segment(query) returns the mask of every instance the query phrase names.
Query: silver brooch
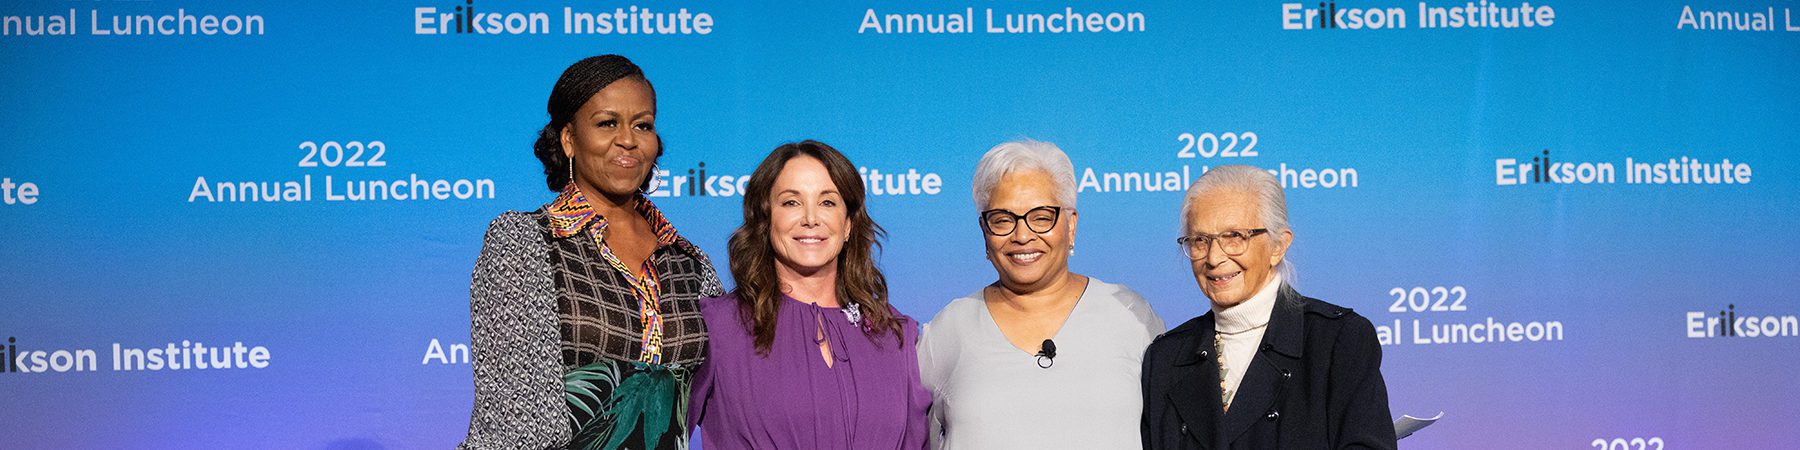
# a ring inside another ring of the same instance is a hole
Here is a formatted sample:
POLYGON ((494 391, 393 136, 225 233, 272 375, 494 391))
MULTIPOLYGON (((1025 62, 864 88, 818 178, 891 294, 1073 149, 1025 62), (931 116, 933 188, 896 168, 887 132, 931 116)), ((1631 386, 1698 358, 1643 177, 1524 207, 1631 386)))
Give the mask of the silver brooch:
POLYGON ((860 305, 856 303, 850 303, 842 310, 851 324, 859 324, 862 320, 862 314, 860 310, 860 305))

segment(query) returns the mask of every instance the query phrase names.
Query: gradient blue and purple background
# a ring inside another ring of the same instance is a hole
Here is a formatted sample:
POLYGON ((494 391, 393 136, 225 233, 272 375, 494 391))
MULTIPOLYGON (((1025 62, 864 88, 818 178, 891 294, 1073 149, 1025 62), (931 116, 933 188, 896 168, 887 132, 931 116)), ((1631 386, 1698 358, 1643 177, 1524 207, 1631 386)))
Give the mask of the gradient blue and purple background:
MULTIPOLYGON (((1417 2, 1338 2, 1338 7, 1407 7, 1411 28, 1398 30, 1282 30, 1280 2, 643 2, 640 7, 710 13, 716 22, 710 35, 414 35, 413 8, 452 9, 462 1, 394 3, 25 0, 0 4, 0 16, 62 14, 77 9, 81 36, 0 36, 0 176, 40 187, 37 204, 0 205, 0 336, 17 338, 22 350, 92 348, 107 367, 111 343, 148 348, 185 340, 267 346, 273 357, 268 369, 0 374, 0 448, 445 448, 462 439, 472 398, 468 364, 421 364, 429 342, 468 343, 467 281, 487 221, 504 210, 530 210, 551 199, 530 150, 550 87, 565 66, 585 56, 619 52, 641 64, 657 88, 664 167, 679 175, 703 162, 710 175, 744 175, 779 143, 810 138, 828 142, 868 169, 937 173, 944 181, 941 194, 872 197, 871 213, 891 234, 881 259, 901 311, 925 320, 949 300, 992 281, 968 192, 973 165, 986 148, 1017 137, 1054 142, 1070 153, 1078 172, 1157 172, 1232 163, 1356 169, 1356 188, 1288 190, 1301 292, 1356 309, 1379 325, 1409 323, 1562 322, 1561 341, 1387 346, 1383 364, 1394 413, 1447 418, 1403 443, 1414 448, 1590 448, 1593 440, 1660 438, 1671 448, 1791 448, 1800 445, 1800 337, 1688 339, 1684 314, 1734 308, 1741 315, 1800 315, 1800 172, 1800 35, 1782 29, 1787 1, 1691 3, 1695 10, 1776 11, 1775 32, 1677 30, 1683 4, 1554 1, 1555 25, 1528 29, 1417 29, 1417 2), (190 204, 195 179, 267 181, 324 177, 391 180, 415 173, 424 178, 493 179, 493 200, 190 204), (857 34, 863 14, 957 12, 969 7, 1001 13, 1142 12, 1148 25, 1136 34, 857 34), (191 14, 263 15, 262 36, 90 36, 88 14, 174 14, 179 7, 191 14), (1755 174, 1748 185, 1624 185, 1622 159, 1659 160, 1683 156, 1750 164, 1755 174), (1547 148, 1558 161, 1611 162, 1620 170, 1618 184, 1496 186, 1495 159, 1529 159, 1547 148), (384 141, 386 168, 300 168, 300 141, 384 141), (1256 132, 1256 158, 1179 158, 1180 134, 1256 132), (1467 312, 1389 312, 1391 288, 1464 286, 1467 312)), ((1179 192, 1082 192, 1074 270, 1142 292, 1171 327, 1205 311, 1205 303, 1175 245, 1179 192)), ((684 196, 655 199, 682 233, 722 261, 742 198, 684 196)), ((557 32, 563 5, 604 12, 635 3, 480 0, 479 11, 547 11, 557 32)))

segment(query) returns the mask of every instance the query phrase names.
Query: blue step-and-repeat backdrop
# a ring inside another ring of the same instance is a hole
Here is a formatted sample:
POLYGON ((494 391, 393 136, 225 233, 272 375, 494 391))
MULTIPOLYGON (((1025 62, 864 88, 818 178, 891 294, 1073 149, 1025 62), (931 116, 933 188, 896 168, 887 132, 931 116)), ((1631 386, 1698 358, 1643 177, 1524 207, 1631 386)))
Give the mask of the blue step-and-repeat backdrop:
POLYGON ((503 210, 530 210, 552 199, 530 150, 550 88, 564 67, 585 56, 615 52, 635 59, 656 85, 665 147, 655 199, 679 230, 722 262, 747 174, 773 146, 810 137, 843 149, 864 171, 874 218, 891 233, 881 258, 900 310, 919 319, 993 279, 969 198, 973 165, 988 147, 1022 137, 1058 143, 1076 163, 1082 220, 1073 270, 1140 291, 1171 326, 1207 308, 1175 243, 1181 190, 1210 166, 1249 163, 1275 172, 1288 190, 1301 292, 1354 308, 1378 325, 1393 413, 1447 418, 1403 443, 1416 448, 1792 448, 1800 445, 1800 181, 1800 3, 1790 0, 1604 2, 1567 0, 1109 1, 638 1, 427 0, 370 2, 20 0, 0 10, 0 448, 445 448, 462 439, 471 401, 467 304, 469 273, 487 222, 503 210))

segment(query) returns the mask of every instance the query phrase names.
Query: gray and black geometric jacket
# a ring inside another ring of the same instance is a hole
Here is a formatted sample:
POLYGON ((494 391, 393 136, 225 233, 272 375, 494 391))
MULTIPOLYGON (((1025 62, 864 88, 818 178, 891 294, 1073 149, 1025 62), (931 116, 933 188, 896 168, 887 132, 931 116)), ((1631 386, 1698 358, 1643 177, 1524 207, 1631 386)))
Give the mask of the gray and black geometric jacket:
MULTIPOLYGON (((530 212, 505 212, 490 223, 472 277, 470 290, 471 348, 474 376, 474 399, 468 433, 458 450, 563 448, 571 439, 572 412, 564 397, 563 375, 569 368, 570 347, 559 322, 558 305, 575 297, 591 297, 612 287, 604 280, 575 280, 586 285, 571 286, 570 270, 598 251, 591 239, 556 239, 548 232, 546 214, 542 209, 530 212), (560 267, 551 261, 561 261, 574 267, 560 267)), ((723 288, 707 255, 683 238, 668 253, 660 249, 654 257, 659 268, 669 263, 680 268, 661 272, 664 300, 697 304, 698 298, 722 295, 723 288)), ((697 338, 684 346, 665 341, 665 361, 695 363, 702 361, 704 342, 704 327, 698 323, 697 305, 689 318, 683 311, 664 310, 665 339, 678 338, 673 330, 700 325, 697 338), (691 319, 695 324, 683 325, 684 319, 691 319)))

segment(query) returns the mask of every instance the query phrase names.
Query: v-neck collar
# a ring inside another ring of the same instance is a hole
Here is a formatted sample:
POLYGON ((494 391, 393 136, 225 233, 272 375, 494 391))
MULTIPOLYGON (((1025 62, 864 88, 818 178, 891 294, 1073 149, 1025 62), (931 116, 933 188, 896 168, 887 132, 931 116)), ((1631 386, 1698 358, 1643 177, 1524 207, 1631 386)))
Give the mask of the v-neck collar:
MULTIPOLYGON (((1020 348, 1012 342, 999 325, 997 320, 992 314, 987 302, 985 286, 976 292, 975 299, 980 302, 981 313, 985 320, 988 329, 1007 346, 1022 352, 1027 356, 1036 356, 1038 352, 1020 348)), ((1091 277, 1084 277, 1086 281, 1081 294, 1076 298, 1076 303, 1069 311, 1050 340, 1054 341, 1063 337, 1065 332, 1070 328, 1073 319, 1078 316, 1077 312, 1082 310, 1089 292, 1094 288, 1095 280, 1091 277)))

